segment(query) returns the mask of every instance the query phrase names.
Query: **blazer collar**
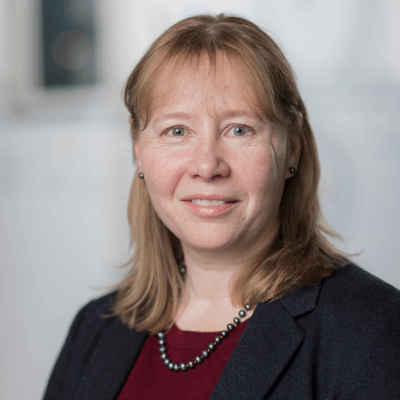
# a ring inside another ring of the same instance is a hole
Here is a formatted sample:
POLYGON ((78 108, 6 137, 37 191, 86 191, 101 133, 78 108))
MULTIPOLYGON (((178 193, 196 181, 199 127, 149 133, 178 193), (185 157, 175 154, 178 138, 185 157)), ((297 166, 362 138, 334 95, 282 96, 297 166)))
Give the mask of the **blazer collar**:
POLYGON ((316 287, 305 287, 292 292, 275 302, 259 304, 256 308, 233 352, 209 400, 238 399, 263 399, 267 394, 292 357, 303 341, 304 333, 294 319, 314 310, 316 306, 320 289, 320 284, 316 287))
MULTIPOLYGON (((259 304, 256 308, 233 352, 211 396, 209 400, 238 399, 262 399, 269 391, 303 340, 304 333, 294 319, 314 310, 316 306, 320 289, 319 285, 315 287, 307 287, 299 289, 286 295, 278 301, 259 304)), ((73 399, 98 400, 114 400, 123 386, 148 335, 144 332, 138 332, 131 330, 117 318, 111 318, 105 321, 105 326, 89 361, 80 385, 73 399)), ((105 313, 110 310, 101 310, 105 313)))
POLYGON ((316 287, 308 286, 302 287, 287 294, 280 299, 281 303, 291 315, 293 317, 299 317, 311 312, 316 308, 321 288, 321 281, 316 287))

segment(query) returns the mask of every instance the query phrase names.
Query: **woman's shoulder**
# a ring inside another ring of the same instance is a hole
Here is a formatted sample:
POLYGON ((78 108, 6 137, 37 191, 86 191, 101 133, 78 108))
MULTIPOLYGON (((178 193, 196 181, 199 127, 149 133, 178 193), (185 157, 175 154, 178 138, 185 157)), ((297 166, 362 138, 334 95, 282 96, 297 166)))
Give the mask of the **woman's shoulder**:
POLYGON ((87 303, 81 308, 80 312, 86 313, 88 315, 96 316, 106 314, 111 314, 113 311, 113 306, 117 295, 117 291, 113 291, 91 300, 87 303))
POLYGON ((355 306, 360 305, 379 306, 386 303, 391 303, 399 305, 400 299, 400 290, 353 263, 349 263, 344 266, 337 268, 333 274, 322 282, 320 297, 320 301, 324 301, 336 303, 344 303, 355 306))
POLYGON ((116 296, 117 292, 113 291, 96 298, 92 299, 82 306, 78 311, 74 319, 80 321, 84 320, 88 321, 97 322, 97 323, 103 319, 102 316, 107 315, 111 315, 113 311, 113 306, 116 296))
POLYGON ((388 328, 395 328, 400 334, 400 290, 363 269, 352 263, 346 265, 337 269, 332 276, 324 280, 321 285, 316 311, 323 315, 320 319, 329 320, 329 324, 334 323, 341 326, 352 327, 356 330, 361 327, 371 326, 375 330, 381 328, 385 330, 388 328))
POLYGON ((81 332, 86 330, 93 332, 100 330, 109 323, 115 320, 113 316, 113 305, 115 301, 117 292, 113 291, 91 300, 87 303, 78 311, 72 324, 71 331, 76 330, 81 332))
POLYGON ((354 263, 348 262, 345 266, 338 266, 331 276, 323 280, 316 286, 308 286, 302 287, 290 292, 279 300, 294 318, 311 313, 315 316, 319 314, 323 316, 317 319, 321 321, 334 316, 337 321, 353 317, 357 319, 373 313, 377 313, 383 315, 390 313, 397 313, 397 317, 400 318, 400 291, 391 285, 363 269, 354 263))
POLYGON ((352 263, 337 269, 333 275, 322 282, 313 325, 314 333, 318 332, 320 340, 319 346, 327 352, 320 356, 321 365, 333 365, 325 362, 328 359, 336 360, 337 380, 344 387, 348 384, 348 391, 353 394, 348 398, 397 398, 400 389, 399 385, 400 329, 400 291, 394 287, 352 263))
MULTIPOLYGON (((119 317, 113 315, 113 306, 117 292, 111 292, 89 302, 81 308, 75 317, 63 346, 55 364, 46 389, 44 400, 64 398, 69 393, 75 393, 87 371, 97 371, 99 366, 104 362, 103 356, 110 357, 106 361, 112 365, 112 360, 116 357, 126 357, 132 353, 132 347, 136 351, 144 341, 145 335, 136 333, 123 324, 119 317), (110 355, 110 348, 114 349, 110 355)), ((112 366, 110 373, 115 373, 112 366)))
POLYGON ((117 318, 112 316, 113 304, 116 296, 116 292, 111 292, 92 300, 87 303, 77 312, 71 325, 63 348, 68 352, 80 352, 83 348, 90 347, 98 340, 104 329, 108 324, 117 322, 117 318))

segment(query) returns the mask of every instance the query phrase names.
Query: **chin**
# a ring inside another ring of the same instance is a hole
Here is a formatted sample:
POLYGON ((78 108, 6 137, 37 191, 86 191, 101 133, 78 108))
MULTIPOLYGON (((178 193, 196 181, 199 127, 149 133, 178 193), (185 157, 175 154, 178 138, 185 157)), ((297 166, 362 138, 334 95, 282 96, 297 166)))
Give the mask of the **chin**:
POLYGON ((220 236, 216 237, 210 235, 206 240, 197 240, 200 238, 187 238, 184 242, 188 247, 194 248, 200 251, 225 251, 233 246, 233 242, 226 239, 221 238, 220 236))

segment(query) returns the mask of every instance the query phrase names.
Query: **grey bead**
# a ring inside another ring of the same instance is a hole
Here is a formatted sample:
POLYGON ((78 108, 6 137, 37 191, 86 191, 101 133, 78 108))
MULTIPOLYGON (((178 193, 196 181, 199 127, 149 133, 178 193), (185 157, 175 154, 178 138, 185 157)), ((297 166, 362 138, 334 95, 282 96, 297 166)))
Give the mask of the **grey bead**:
POLYGON ((180 366, 178 364, 174 364, 174 366, 173 367, 176 372, 178 372, 180 370, 180 366))
POLYGON ((180 272, 183 276, 186 272, 186 268, 185 267, 181 267, 180 270, 180 272))
POLYGON ((221 344, 222 342, 222 338, 218 336, 218 337, 215 338, 215 343, 217 344, 221 344))
POLYGON ((165 366, 170 366, 168 365, 172 362, 168 359, 166 359, 165 358, 164 363, 165 366))
POLYGON ((202 352, 203 359, 204 358, 208 358, 210 354, 209 351, 205 350, 202 352))
POLYGON ((193 361, 189 361, 188 363, 188 367, 192 369, 195 367, 195 363, 193 361))
POLYGON ((160 331, 157 335, 159 339, 163 339, 165 336, 165 334, 161 332, 160 331))
POLYGON ((171 362, 168 364, 168 368, 171 370, 175 369, 174 368, 174 364, 175 363, 171 362))
POLYGON ((160 346, 165 346, 165 340, 164 339, 160 339, 158 343, 160 346))
POLYGON ((246 311, 242 310, 240 310, 238 314, 241 318, 245 317, 246 315, 246 311))
POLYGON ((211 351, 215 351, 216 349, 216 348, 215 344, 211 343, 210 345, 209 343, 208 349, 211 351))
POLYGON ((196 364, 202 364, 202 358, 200 356, 196 356, 198 357, 195 357, 195 360, 196 364))
POLYGON ((188 367, 187 364, 183 363, 181 363, 180 366, 180 370, 182 371, 186 371, 188 367))
POLYGON ((249 304, 245 304, 244 306, 245 310, 249 311, 250 309, 250 305, 249 304))
POLYGON ((167 353, 162 353, 161 355, 161 359, 164 360, 166 360, 168 357, 167 353))
POLYGON ((227 327, 228 331, 232 331, 230 332, 234 331, 235 327, 233 324, 228 324, 227 327))
POLYGON ((227 338, 229 334, 228 335, 228 331, 225 330, 221 332, 222 339, 223 338, 227 338))
POLYGON ((233 321, 237 326, 240 322, 240 319, 236 317, 234 317, 233 321))
POLYGON ((164 347, 160 347, 159 349, 160 353, 164 353, 168 350, 164 347))

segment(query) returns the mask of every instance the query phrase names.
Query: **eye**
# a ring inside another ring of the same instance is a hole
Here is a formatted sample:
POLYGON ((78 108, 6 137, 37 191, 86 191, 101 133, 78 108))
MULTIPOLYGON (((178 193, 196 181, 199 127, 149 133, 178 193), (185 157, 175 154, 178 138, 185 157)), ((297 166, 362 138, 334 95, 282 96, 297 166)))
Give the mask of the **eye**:
POLYGON ((180 127, 175 127, 170 129, 166 132, 168 136, 179 137, 183 137, 187 132, 184 128, 180 127))
POLYGON ((247 134, 251 130, 247 127, 243 126, 235 126, 230 129, 230 131, 236 136, 243 136, 247 134))

